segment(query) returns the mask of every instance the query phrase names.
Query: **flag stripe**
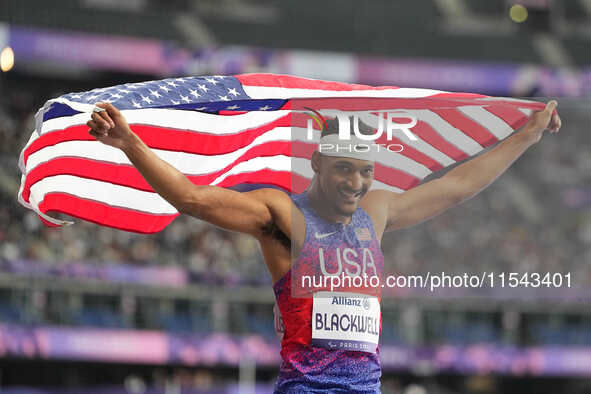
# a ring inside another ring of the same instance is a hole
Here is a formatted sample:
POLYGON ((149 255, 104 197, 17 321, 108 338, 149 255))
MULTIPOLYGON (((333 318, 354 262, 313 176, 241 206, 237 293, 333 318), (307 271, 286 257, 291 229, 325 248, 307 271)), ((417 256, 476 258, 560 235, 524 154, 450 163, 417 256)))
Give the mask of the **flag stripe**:
MULTIPOLYGON (((147 125, 135 124, 129 125, 132 129, 149 147, 158 149, 205 155, 217 155, 229 153, 249 145, 258 137, 265 133, 278 127, 289 127, 289 116, 285 116, 259 127, 245 130, 233 135, 214 135, 191 131, 175 130, 147 125)), ((63 142, 75 140, 82 141, 95 141, 95 138, 88 134, 89 127, 77 125, 41 136, 25 150, 24 157, 25 165, 31 154, 43 149, 63 142)))
MULTIPOLYGON (((176 209, 155 192, 143 191, 107 182, 67 175, 59 175, 45 178, 34 185, 31 190, 44 200, 46 196, 58 193, 63 193, 110 206, 137 212, 148 213, 155 215, 173 215, 178 213, 176 209)), ((260 166, 249 173, 241 172, 227 176, 219 182, 219 186, 230 187, 242 183, 263 183, 288 188, 290 181, 290 171, 277 170, 260 166)), ((47 210, 53 210, 46 207, 47 210)))
POLYGON ((46 195, 44 199, 39 205, 40 210, 47 213, 52 212, 57 212, 105 226, 127 231, 131 231, 141 233, 154 233, 162 230, 179 215, 178 214, 168 215, 156 215, 148 213, 133 211, 123 208, 115 207, 102 203, 62 192, 55 192, 46 195))
POLYGON ((460 130, 450 124, 433 111, 427 110, 411 110, 410 113, 426 123, 445 140, 456 148, 468 155, 472 155, 480 151, 483 147, 478 142, 471 138, 460 130))
POLYGON ((236 76, 243 86, 280 87, 290 89, 305 89, 335 91, 355 91, 360 90, 364 91, 369 90, 373 91, 378 90, 391 90, 398 89, 398 87, 389 86, 375 87, 367 85, 351 84, 341 82, 329 81, 291 76, 291 75, 264 74, 262 73, 253 73, 251 74, 244 74, 236 76))
MULTIPOLYGON (((250 96, 256 99, 269 98, 289 98, 297 99, 320 98, 331 97, 354 98, 377 98, 406 97, 421 98, 430 96, 441 91, 424 89, 423 90, 399 88, 395 89, 371 90, 353 90, 343 91, 335 90, 303 89, 276 87, 252 86, 244 86, 245 92, 250 96)), ((328 106, 324 108, 350 109, 345 102, 339 102, 343 107, 332 106, 331 103, 339 101, 327 101, 328 106)), ((292 100, 292 106, 296 104, 292 100)))
MULTIPOLYGON (((254 131, 249 135, 244 135, 244 140, 236 145, 245 145, 225 154, 216 141, 210 142, 211 150, 205 144, 196 148, 201 154, 186 151, 196 144, 199 143, 199 139, 189 139, 185 151, 173 149, 179 142, 168 143, 170 138, 162 138, 156 129, 156 135, 145 138, 150 141, 149 146, 161 157, 170 163, 179 163, 179 170, 187 174, 204 173, 210 173, 226 166, 229 161, 237 160, 244 154, 256 146, 272 142, 289 142, 291 138, 290 127, 278 127, 271 130, 254 131), (164 150, 159 148, 164 146, 164 150)), ((25 157, 27 171, 33 170, 38 164, 54 158, 75 155, 79 157, 84 157, 100 161, 106 161, 118 163, 130 163, 122 151, 102 144, 94 140, 79 140, 75 139, 49 145, 25 157)), ((139 128, 141 135, 145 135, 155 130, 139 128)), ((166 136, 171 137, 166 133, 162 133, 166 136)), ((76 129, 74 134, 80 132, 76 129)), ((259 149, 260 154, 264 152, 259 149)), ((69 133, 65 132, 64 137, 69 133)))
MULTIPOLYGON (((382 136, 381 138, 377 140, 377 143, 386 145, 393 144, 399 144, 405 148, 398 154, 406 157, 416 162, 421 164, 430 170, 425 175, 424 173, 423 177, 428 175, 432 172, 437 171, 443 168, 442 164, 435 160, 427 154, 423 152, 420 148, 416 148, 412 145, 406 140, 404 141, 395 137, 389 140, 388 140, 386 136, 382 136)), ((390 160, 388 160, 386 165, 391 164, 390 160)), ((422 141, 416 141, 423 143, 422 141)))
POLYGON ((413 134, 452 160, 453 162, 462 160, 467 157, 467 154, 463 151, 459 149, 444 138, 429 124, 423 121, 418 121, 416 126, 412 130, 413 134))
POLYGON ((43 200, 46 194, 63 192, 70 195, 74 195, 83 198, 102 202, 112 206, 157 214, 173 214, 177 213, 176 209, 156 193, 144 191, 100 181, 68 175, 58 175, 45 178, 35 183, 31 188, 31 194, 39 198, 39 201, 43 200))
MULTIPOLYGON (((140 190, 153 191, 151 187, 136 169, 129 163, 107 162, 103 160, 106 155, 94 151, 96 159, 88 157, 62 157, 54 156, 52 160, 43 161, 29 171, 22 194, 25 201, 29 201, 30 187, 43 178, 55 175, 63 174, 74 175, 86 178, 105 181, 115 184, 127 186, 140 190)), ((208 184, 240 162, 269 155, 271 151, 273 155, 281 154, 289 155, 290 149, 289 141, 283 142, 272 142, 254 147, 234 161, 229 161, 226 166, 215 171, 202 175, 186 175, 194 184, 208 184)))
MULTIPOLYGON (((248 145, 229 153, 217 155, 202 155, 171 150, 152 149, 160 157, 186 174, 206 174, 218 171, 226 167, 228 163, 240 159, 240 157, 258 146, 275 142, 290 142, 290 128, 279 127, 256 138, 248 145)), ((129 160, 122 151, 95 141, 66 141, 61 143, 48 147, 29 156, 26 167, 27 171, 33 170, 36 166, 53 158, 71 156, 88 158, 97 161, 102 161, 120 164, 130 164, 129 160)), ((265 151, 259 148, 257 151, 264 156, 265 151)), ((268 151, 266 155, 275 155, 273 151, 268 151)))
MULTIPOLYGON (((253 111, 233 116, 222 116, 194 111, 167 109, 141 109, 139 110, 126 110, 120 111, 129 124, 143 124, 175 130, 193 131, 205 134, 222 135, 236 135, 242 131, 256 128, 276 120, 281 117, 290 115, 289 111, 253 111)), ((41 129, 41 135, 55 131, 63 130, 69 127, 77 125, 85 125, 90 118, 89 113, 82 113, 66 118, 56 118, 44 122, 41 129)))
POLYGON ((524 126, 527 121, 527 118, 524 118, 523 113, 518 109, 508 106, 492 106, 490 107, 485 107, 485 110, 493 114, 499 118, 504 120, 504 122, 508 123, 513 130, 516 130, 524 126))
POLYGON ((499 140, 488 130, 472 119, 466 116, 458 109, 439 109, 432 112, 434 112, 452 126, 460 130, 478 143, 483 147, 486 147, 492 145, 499 140))
MULTIPOLYGON (((99 201, 62 192, 50 192, 45 195, 43 200, 38 206, 43 213, 58 212, 82 219, 101 225, 128 231, 143 233, 152 233, 160 231, 168 225, 179 214, 164 214, 160 215, 112 205, 99 201)), ((295 177, 287 172, 275 172, 268 170, 263 170, 247 175, 240 174, 231 177, 227 180, 227 184, 245 183, 246 179, 250 183, 265 182, 263 184, 277 186, 289 190, 292 182, 299 177, 302 187, 306 181, 300 176, 295 177)), ((48 225, 55 226, 55 224, 47 222, 48 225)), ((223 184, 219 186, 227 186, 223 184)))
POLYGON ((472 106, 467 106, 459 109, 463 114, 474 120, 479 122, 484 127, 492 133, 499 140, 505 138, 514 131, 512 127, 501 119, 482 107, 472 106))

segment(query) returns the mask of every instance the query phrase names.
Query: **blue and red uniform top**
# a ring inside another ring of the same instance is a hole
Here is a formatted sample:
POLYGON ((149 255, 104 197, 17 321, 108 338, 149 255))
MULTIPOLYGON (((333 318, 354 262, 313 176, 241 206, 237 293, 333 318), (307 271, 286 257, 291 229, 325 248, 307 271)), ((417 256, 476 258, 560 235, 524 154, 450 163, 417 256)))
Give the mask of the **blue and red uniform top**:
MULTIPOLYGON (((381 370, 377 340, 373 351, 356 351, 334 348, 336 341, 321 339, 332 346, 320 346, 313 333, 314 324, 322 326, 322 319, 312 317, 316 303, 313 297, 294 296, 293 291, 299 282, 302 272, 315 273, 326 276, 341 274, 356 275, 364 274, 381 276, 384 261, 383 254, 369 215, 359 206, 348 224, 326 222, 313 211, 306 193, 290 196, 304 216, 306 225, 305 241, 299 256, 292 263, 291 269, 273 287, 282 322, 281 364, 279 376, 275 388, 275 393, 379 393, 381 370)), ((341 316, 339 327, 337 318, 335 329, 348 330, 352 325, 357 331, 364 326, 356 315, 341 316)), ((334 292, 336 302, 342 304, 346 298, 337 296, 345 293, 334 292)), ((381 321, 378 316, 379 323, 374 322, 377 337, 381 328, 381 321)), ((376 304, 379 312, 379 296, 376 304)), ((324 310, 332 310, 330 305, 324 310)), ((325 319, 326 328, 330 328, 325 319)))

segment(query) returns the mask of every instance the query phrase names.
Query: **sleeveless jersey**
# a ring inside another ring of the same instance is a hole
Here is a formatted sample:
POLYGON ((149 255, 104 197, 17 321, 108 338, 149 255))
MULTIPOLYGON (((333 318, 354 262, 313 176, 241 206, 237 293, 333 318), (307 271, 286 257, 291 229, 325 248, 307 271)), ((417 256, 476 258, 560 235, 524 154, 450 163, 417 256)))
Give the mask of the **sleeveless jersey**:
MULTIPOLYGON (((313 327, 328 323, 313 319, 313 309, 317 307, 313 297, 299 298, 292 295, 292 281, 295 277, 294 267, 301 266, 311 267, 311 271, 334 275, 340 272, 352 275, 364 273, 381 276, 384 258, 369 215, 358 206, 349 224, 327 222, 314 213, 311 207, 307 193, 290 196, 305 217, 306 229, 305 241, 299 256, 292 264, 291 270, 273 286, 279 311, 274 307, 276 328, 283 331, 281 350, 282 361, 278 378, 275 388, 275 393, 380 393, 381 368, 376 339, 375 352, 356 351, 330 348, 330 346, 319 346, 313 336, 313 327)), ((341 304, 348 298, 337 295, 346 294, 336 292, 332 302, 341 304)), ((381 318, 378 322, 374 322, 374 332, 378 335, 381 328, 381 318)), ((346 315, 347 328, 353 324, 361 325, 360 321, 354 322, 346 315)), ((323 306, 328 311, 333 309, 333 305, 323 306)), ((379 313, 379 299, 375 303, 379 313)), ((368 309, 367 300, 362 305, 368 309)), ((332 341, 324 340, 333 347, 332 341)))

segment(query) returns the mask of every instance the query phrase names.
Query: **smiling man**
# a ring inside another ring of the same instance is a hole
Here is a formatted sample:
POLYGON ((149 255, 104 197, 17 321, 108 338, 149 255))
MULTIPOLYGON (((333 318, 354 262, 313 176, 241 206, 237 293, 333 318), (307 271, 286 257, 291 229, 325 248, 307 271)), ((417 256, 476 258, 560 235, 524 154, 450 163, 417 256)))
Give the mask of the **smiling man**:
MULTIPOLYGON (((507 138, 489 151, 458 166, 440 178, 430 181, 401 194, 380 190, 370 191, 373 175, 373 160, 365 153, 341 149, 334 152, 314 152, 312 165, 315 175, 306 193, 292 195, 273 189, 263 189, 242 193, 214 186, 196 186, 187 177, 162 160, 133 132, 120 112, 110 104, 99 104, 88 123, 91 135, 101 142, 122 150, 155 191, 182 213, 191 215, 228 230, 250 234, 259 241, 272 280, 279 310, 283 319, 282 362, 276 388, 276 393, 376 393, 380 391, 381 369, 378 354, 379 324, 380 318, 379 295, 364 288, 352 293, 347 291, 310 291, 300 288, 305 296, 299 297, 293 286, 299 284, 291 278, 304 273, 332 278, 342 275, 356 278, 381 275, 384 260, 380 245, 384 232, 416 225, 472 197, 488 186, 531 146, 538 142, 548 127, 553 133, 559 130, 561 122, 555 110, 556 102, 550 101, 544 110, 534 113, 522 130, 507 138)), ((325 134, 324 142, 335 138, 325 134)))

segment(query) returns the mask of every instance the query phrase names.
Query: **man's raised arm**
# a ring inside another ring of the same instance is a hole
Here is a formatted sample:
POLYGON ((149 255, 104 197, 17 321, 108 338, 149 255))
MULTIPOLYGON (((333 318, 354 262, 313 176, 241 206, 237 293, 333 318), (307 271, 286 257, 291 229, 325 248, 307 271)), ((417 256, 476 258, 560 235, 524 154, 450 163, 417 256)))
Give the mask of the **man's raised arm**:
POLYGON ((250 234, 258 238, 267 224, 274 221, 289 238, 290 234, 289 215, 279 214, 285 210, 282 205, 290 203, 289 197, 280 191, 272 189, 262 189, 246 193, 242 193, 214 186, 196 186, 186 176, 157 156, 130 128, 122 114, 111 103, 101 103, 96 106, 105 110, 97 110, 91 115, 92 119, 86 123, 91 128, 89 133, 102 143, 121 149, 155 191, 165 199, 179 211, 199 218, 226 229, 250 234))
POLYGON ((510 167, 513 162, 518 158, 531 146, 540 140, 545 129, 549 128, 552 133, 558 132, 562 122, 555 110, 557 105, 556 101, 549 101, 544 110, 534 113, 522 130, 506 139, 489 151, 458 166, 439 178, 423 184, 401 194, 384 191, 375 191, 371 198, 371 205, 385 207, 379 216, 386 218, 382 226, 387 231, 413 226, 439 214, 451 207, 473 197, 489 185, 510 167))

